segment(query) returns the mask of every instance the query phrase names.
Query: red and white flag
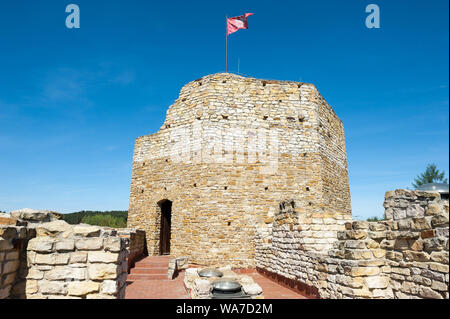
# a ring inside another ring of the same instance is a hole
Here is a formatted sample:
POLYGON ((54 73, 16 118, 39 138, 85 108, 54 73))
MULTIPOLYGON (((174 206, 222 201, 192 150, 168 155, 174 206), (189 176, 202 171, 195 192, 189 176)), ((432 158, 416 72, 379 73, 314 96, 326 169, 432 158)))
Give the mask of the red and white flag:
POLYGON ((247 17, 248 17, 254 14, 252 13, 244 13, 246 14, 240 16, 229 18, 227 18, 227 35, 231 34, 239 30, 240 29, 248 29, 248 24, 247 17))

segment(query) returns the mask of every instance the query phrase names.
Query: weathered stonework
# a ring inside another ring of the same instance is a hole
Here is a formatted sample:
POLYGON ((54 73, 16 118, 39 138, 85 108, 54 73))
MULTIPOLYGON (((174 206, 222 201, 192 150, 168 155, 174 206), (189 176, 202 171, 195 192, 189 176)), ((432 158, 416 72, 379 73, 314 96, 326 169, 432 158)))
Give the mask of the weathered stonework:
MULTIPOLYGON (((0 225, 0 299, 8 298, 33 299, 59 299, 68 298, 73 299, 92 298, 109 299, 124 298, 125 293, 128 263, 127 259, 129 251, 129 236, 120 237, 116 230, 112 229, 80 224, 76 225, 70 225, 61 220, 54 219, 49 221, 46 211, 30 211, 25 215, 14 215, 18 218, 26 217, 26 220, 10 218, 4 225, 0 225), (34 221, 28 225, 29 220, 34 221)), ((133 233, 132 229, 127 233, 133 233)))
POLYGON ((419 298, 448 299, 449 273, 449 202, 440 198, 438 193, 401 190, 386 192, 386 198, 384 203, 386 220, 378 222, 354 221, 345 223, 345 230, 337 232, 337 239, 330 250, 325 253, 318 253, 306 250, 304 244, 314 239, 316 233, 303 228, 301 214, 297 210, 294 201, 283 201, 271 227, 264 226, 259 229, 258 234, 256 254, 257 266, 260 270, 274 273, 298 282, 300 286, 308 287, 320 298, 375 298, 390 299, 419 298))
POLYGON ((166 119, 159 132, 136 139, 134 152, 128 226, 145 230, 148 254, 159 255, 161 210, 158 204, 165 200, 172 200, 170 255, 175 256, 189 256, 191 263, 203 265, 230 265, 240 268, 255 267, 255 229, 261 222, 270 224, 281 198, 291 198, 296 201, 298 211, 303 219, 302 225, 315 231, 316 239, 304 243, 305 250, 326 251, 336 239, 336 234, 351 217, 350 199, 343 124, 313 84, 283 81, 268 81, 228 74, 213 74, 192 82, 183 87, 177 100, 168 110, 166 119))

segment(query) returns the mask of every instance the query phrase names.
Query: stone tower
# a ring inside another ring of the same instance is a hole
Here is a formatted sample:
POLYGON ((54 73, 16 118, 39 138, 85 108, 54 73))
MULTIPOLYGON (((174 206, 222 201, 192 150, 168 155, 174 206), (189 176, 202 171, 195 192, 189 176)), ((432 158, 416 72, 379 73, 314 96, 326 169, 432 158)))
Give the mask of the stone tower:
POLYGON ((168 110, 165 122, 159 132, 137 138, 135 143, 128 222, 128 226, 146 230, 147 249, 150 255, 167 254, 174 256, 190 256, 190 263, 202 265, 231 265, 239 268, 254 267, 255 237, 260 226, 269 225, 281 200, 294 199, 302 231, 311 232, 310 240, 304 244, 304 249, 321 252, 329 248, 336 239, 336 231, 341 230, 345 221, 351 219, 350 198, 343 124, 313 84, 284 81, 272 81, 249 78, 227 73, 207 75, 182 87, 179 97, 168 110))

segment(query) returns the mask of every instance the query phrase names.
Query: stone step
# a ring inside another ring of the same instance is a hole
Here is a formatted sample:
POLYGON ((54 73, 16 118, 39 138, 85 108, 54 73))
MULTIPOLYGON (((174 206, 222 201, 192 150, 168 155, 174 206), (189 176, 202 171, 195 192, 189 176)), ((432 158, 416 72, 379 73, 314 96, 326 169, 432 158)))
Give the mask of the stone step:
POLYGON ((169 280, 167 276, 170 256, 149 256, 135 263, 135 267, 130 270, 130 273, 127 278, 128 281, 132 281, 163 280, 169 280))
POLYGON ((129 274, 127 277, 127 281, 135 281, 158 280, 168 280, 167 273, 165 274, 129 274))
POLYGON ((163 274, 167 275, 168 271, 168 268, 166 267, 159 268, 155 267, 144 268, 139 267, 141 268, 135 268, 131 269, 130 274, 163 274))
POLYGON ((167 268, 169 267, 169 263, 168 262, 160 261, 144 261, 146 262, 138 261, 134 266, 134 267, 139 268, 152 268, 150 267, 161 268, 165 267, 167 268))

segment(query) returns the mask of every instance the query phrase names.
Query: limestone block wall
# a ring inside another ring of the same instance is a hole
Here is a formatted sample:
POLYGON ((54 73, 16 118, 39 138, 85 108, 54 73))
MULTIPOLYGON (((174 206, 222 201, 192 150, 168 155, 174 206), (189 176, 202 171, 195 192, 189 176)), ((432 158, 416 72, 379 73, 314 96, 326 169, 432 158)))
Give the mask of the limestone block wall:
POLYGON ((296 201, 290 200, 279 203, 279 210, 274 217, 273 221, 265 225, 261 224, 257 227, 256 245, 256 267, 261 271, 287 279, 296 284, 303 293, 323 298, 333 298, 325 288, 327 284, 327 273, 330 262, 328 254, 329 248, 318 251, 307 248, 310 244, 318 243, 322 245, 326 242, 326 247, 332 247, 338 241, 337 233, 345 229, 345 221, 328 218, 321 218, 312 224, 310 219, 304 217, 297 210, 296 201))
POLYGON ((419 298, 448 299, 449 273, 448 251, 449 227, 449 199, 441 199, 439 193, 433 193, 403 190, 397 190, 386 193, 384 205, 386 209, 386 220, 377 222, 354 221, 343 224, 344 229, 337 232, 337 236, 332 249, 321 253, 305 250, 303 244, 305 239, 314 240, 314 232, 305 234, 293 201, 286 201, 281 203, 279 212, 275 218, 272 227, 260 227, 256 252, 257 267, 264 270, 298 282, 300 288, 305 287, 313 288, 321 298, 419 298))
POLYGON ((26 241, 30 238, 34 236, 34 231, 22 226, 15 226, 16 220, 7 218, 9 219, 3 221, 3 225, 0 224, 0 299, 5 299, 16 293, 18 289, 19 276, 26 251, 26 241))
POLYGON ((36 228, 37 237, 30 240, 28 244, 28 271, 26 275, 26 295, 27 299, 44 298, 82 298, 91 299, 124 298, 127 273, 127 239, 119 237, 115 230, 105 230, 99 227, 83 225, 72 226, 62 221, 55 221, 43 224, 36 228))
POLYGON ((275 214, 280 198, 292 198, 297 204, 298 211, 310 227, 319 234, 316 241, 305 242, 305 249, 319 251, 330 248, 337 231, 332 225, 351 219, 350 198, 343 124, 313 85, 299 82, 261 80, 229 74, 213 74, 189 83, 183 87, 177 100, 168 110, 165 122, 158 133, 137 138, 135 144, 128 221, 128 226, 145 230, 148 254, 159 255, 161 210, 158 204, 165 200, 172 200, 171 241, 170 255, 176 257, 189 255, 191 263, 211 266, 229 264, 237 268, 255 267, 255 225, 271 220, 275 214))

